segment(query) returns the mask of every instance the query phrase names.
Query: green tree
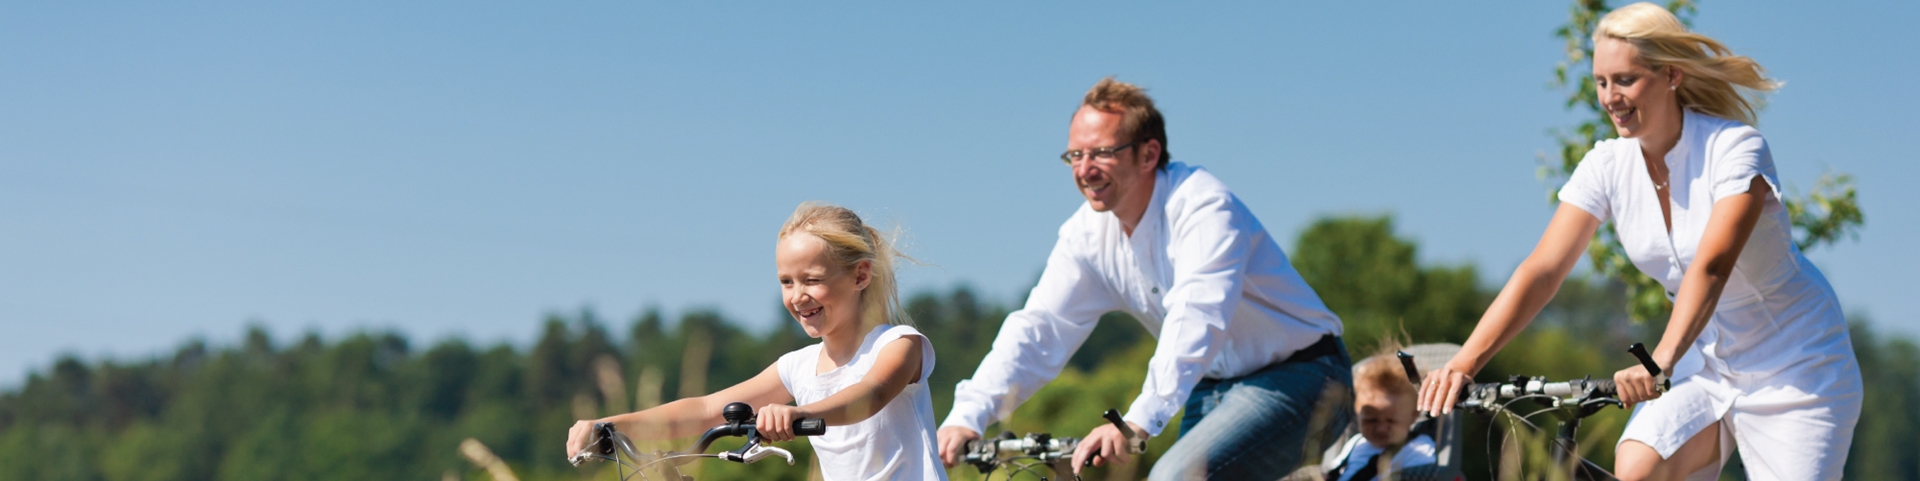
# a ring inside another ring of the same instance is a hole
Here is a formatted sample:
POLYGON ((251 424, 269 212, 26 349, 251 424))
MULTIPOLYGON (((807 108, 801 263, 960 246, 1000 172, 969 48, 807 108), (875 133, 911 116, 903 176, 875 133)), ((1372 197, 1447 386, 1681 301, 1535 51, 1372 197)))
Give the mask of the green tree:
POLYGON ((1357 357, 1382 338, 1403 333, 1421 342, 1464 342, 1492 297, 1478 286, 1477 271, 1470 265, 1446 266, 1418 266, 1416 244, 1395 234, 1391 216, 1373 217, 1323 217, 1313 222, 1298 238, 1290 257, 1295 267, 1346 326, 1344 338, 1357 357))

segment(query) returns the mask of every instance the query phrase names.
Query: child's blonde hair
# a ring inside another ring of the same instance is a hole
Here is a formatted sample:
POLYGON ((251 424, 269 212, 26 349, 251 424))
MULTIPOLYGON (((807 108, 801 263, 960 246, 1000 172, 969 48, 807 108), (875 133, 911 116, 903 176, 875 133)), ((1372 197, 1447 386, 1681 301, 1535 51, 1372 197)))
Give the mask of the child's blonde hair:
POLYGON ((824 203, 810 201, 800 204, 780 230, 777 239, 784 240, 792 233, 801 232, 815 236, 826 243, 830 257, 842 267, 851 271, 862 262, 870 263, 870 280, 866 289, 861 292, 860 305, 862 325, 897 324, 911 325, 911 320, 898 301, 893 259, 906 257, 896 251, 889 239, 877 229, 864 223, 859 216, 849 209, 824 203))
POLYGON ((1354 375, 1354 384, 1357 392, 1364 386, 1382 391, 1391 396, 1398 398, 1416 395, 1415 387, 1411 382, 1396 355, 1405 346, 1398 340, 1390 337, 1382 340, 1373 354, 1356 364, 1354 375))

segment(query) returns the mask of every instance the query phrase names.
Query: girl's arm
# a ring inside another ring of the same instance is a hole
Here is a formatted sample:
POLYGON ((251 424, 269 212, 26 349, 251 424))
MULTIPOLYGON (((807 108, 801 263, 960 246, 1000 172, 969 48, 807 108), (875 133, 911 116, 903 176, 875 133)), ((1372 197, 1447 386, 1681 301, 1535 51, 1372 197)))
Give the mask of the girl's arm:
MULTIPOLYGON (((1763 177, 1755 175, 1746 193, 1727 196, 1714 203, 1712 215, 1696 250, 1695 258, 1684 275, 1665 331, 1650 357, 1665 371, 1669 372, 1698 337, 1710 319, 1737 260, 1752 232, 1771 192, 1763 177)), ((1659 396, 1652 374, 1638 365, 1617 372, 1615 376, 1621 400, 1629 405, 1659 396)))
POLYGON ((766 404, 756 412, 758 419, 757 429, 764 438, 773 441, 784 441, 792 439, 792 421, 801 418, 823 418, 828 426, 839 426, 857 423, 870 417, 883 408, 910 384, 923 381, 920 377, 923 352, 921 336, 904 336, 890 342, 882 348, 872 367, 860 381, 820 401, 803 406, 790 406, 783 403, 766 404))
POLYGON ((744 402, 750 405, 771 404, 784 404, 792 401, 792 397, 780 379, 777 366, 769 366, 765 371, 748 380, 710 395, 677 400, 651 409, 594 420, 579 420, 570 430, 567 443, 567 455, 571 456, 584 448, 591 439, 592 425, 599 422, 615 423, 615 429, 633 439, 674 439, 695 436, 714 426, 725 422, 721 412, 726 403, 744 402))
POLYGON ((1429 373, 1420 389, 1418 410, 1434 413, 1449 413, 1458 401, 1459 393, 1471 382, 1472 375, 1485 366, 1492 356, 1516 336, 1551 299, 1580 258, 1600 224, 1598 219, 1584 210, 1562 202, 1535 249, 1517 269, 1488 309, 1458 354, 1446 365, 1429 373))

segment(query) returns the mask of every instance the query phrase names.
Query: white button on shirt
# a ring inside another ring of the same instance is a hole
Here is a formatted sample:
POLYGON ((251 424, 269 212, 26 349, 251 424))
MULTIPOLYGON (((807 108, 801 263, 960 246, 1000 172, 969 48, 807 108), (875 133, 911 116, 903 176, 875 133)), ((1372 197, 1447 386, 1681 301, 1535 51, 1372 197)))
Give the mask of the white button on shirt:
POLYGON ((990 351, 971 379, 958 383, 954 409, 942 425, 965 427, 984 434, 986 426, 1005 417, 1055 376, 1087 338, 1103 313, 1122 310, 1141 322, 1157 342, 1142 391, 1123 418, 1157 436, 1181 408, 1191 390, 1202 377, 1225 379, 1248 374, 1284 359, 1327 334, 1341 334, 1342 325, 1290 264, 1285 254, 1249 210, 1218 179, 1202 169, 1173 161, 1156 174, 1150 207, 1129 237, 1115 215, 1083 205, 1063 226, 1040 280, 1023 309, 1008 315, 990 351))

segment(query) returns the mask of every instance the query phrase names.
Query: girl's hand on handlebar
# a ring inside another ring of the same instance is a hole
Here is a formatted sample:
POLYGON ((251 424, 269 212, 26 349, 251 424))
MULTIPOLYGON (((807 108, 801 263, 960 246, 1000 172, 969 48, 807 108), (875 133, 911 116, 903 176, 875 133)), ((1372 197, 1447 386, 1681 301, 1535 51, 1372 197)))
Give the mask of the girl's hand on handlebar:
POLYGON ((1613 376, 1616 386, 1618 399, 1627 406, 1631 407, 1641 402, 1659 398, 1661 394, 1658 383, 1646 367, 1637 364, 1619 371, 1613 376))
POLYGON ((1455 368, 1450 364, 1425 374, 1419 390, 1417 410, 1435 416, 1450 414, 1455 406, 1459 403, 1465 390, 1472 385, 1473 381, 1470 375, 1455 368))
POLYGON ((756 429, 762 438, 768 441, 779 442, 789 441, 795 438, 792 426, 794 422, 799 419, 814 416, 795 406, 783 404, 770 404, 761 408, 755 413, 757 417, 756 429))
POLYGON ((592 420, 579 420, 570 428, 566 443, 566 456, 570 458, 586 448, 593 433, 593 426, 598 421, 592 420))

